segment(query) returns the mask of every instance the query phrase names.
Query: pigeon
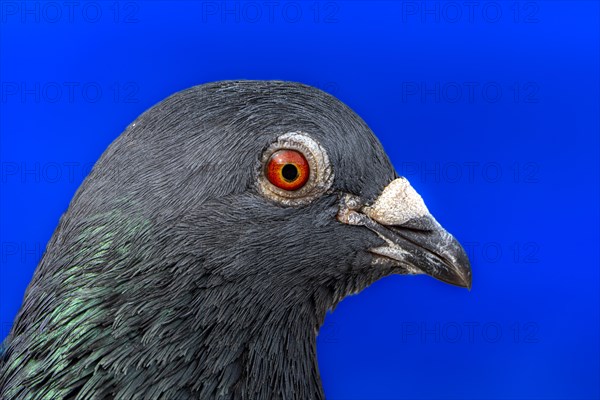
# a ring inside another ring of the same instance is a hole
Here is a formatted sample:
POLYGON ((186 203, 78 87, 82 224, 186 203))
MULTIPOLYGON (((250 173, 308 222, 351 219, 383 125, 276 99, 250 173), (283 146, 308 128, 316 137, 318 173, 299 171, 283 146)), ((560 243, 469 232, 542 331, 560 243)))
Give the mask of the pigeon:
POLYGON ((204 84, 175 93, 140 115, 102 154, 64 212, 33 276, 0 357, 0 399, 244 399, 324 399, 316 355, 316 337, 326 315, 346 296, 358 293, 377 280, 392 274, 425 274, 454 285, 471 288, 470 262, 459 242, 433 218, 422 199, 406 179, 398 175, 377 138, 361 118, 338 99, 315 88, 293 82, 237 80, 204 84))

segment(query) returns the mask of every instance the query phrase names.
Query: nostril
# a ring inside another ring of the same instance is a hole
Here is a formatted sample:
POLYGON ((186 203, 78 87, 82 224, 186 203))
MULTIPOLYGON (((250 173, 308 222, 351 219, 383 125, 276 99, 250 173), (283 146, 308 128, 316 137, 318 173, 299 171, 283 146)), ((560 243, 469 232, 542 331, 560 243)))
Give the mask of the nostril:
POLYGON ((388 227, 395 229, 404 230, 404 231, 408 230, 416 232, 430 232, 438 229, 439 225, 435 219, 431 216, 420 217, 411 219, 406 221, 400 225, 392 225, 388 227))
POLYGON ((385 227, 397 233, 403 232, 424 233, 432 232, 434 230, 432 229, 424 229, 420 227, 418 227, 407 225, 398 226, 400 225, 395 225, 393 226, 387 226, 385 227))

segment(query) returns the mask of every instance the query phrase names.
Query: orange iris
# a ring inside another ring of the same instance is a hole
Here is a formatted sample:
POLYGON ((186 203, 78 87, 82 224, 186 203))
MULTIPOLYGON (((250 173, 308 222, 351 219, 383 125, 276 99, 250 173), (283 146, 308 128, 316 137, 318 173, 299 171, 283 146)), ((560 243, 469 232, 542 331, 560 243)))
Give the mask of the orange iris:
POLYGON ((272 154, 266 166, 266 176, 270 182, 278 188, 290 191, 298 190, 305 185, 309 178, 310 170, 309 165, 303 154, 297 151, 288 149, 276 151, 272 154))

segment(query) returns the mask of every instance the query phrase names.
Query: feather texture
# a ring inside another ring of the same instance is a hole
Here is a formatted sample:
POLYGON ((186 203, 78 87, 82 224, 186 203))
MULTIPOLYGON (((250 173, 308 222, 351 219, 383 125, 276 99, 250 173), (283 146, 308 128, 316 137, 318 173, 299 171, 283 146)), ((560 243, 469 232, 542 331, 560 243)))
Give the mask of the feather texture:
POLYGON ((373 269, 367 248, 383 242, 369 231, 336 222, 340 193, 352 193, 372 200, 396 174, 382 148, 365 123, 340 101, 316 89, 290 82, 224 81, 195 87, 171 96, 141 115, 107 149, 77 192, 52 237, 24 297, 23 304, 0 356, 0 398, 14 399, 323 399, 316 357, 316 334, 325 316, 343 297, 358 291, 392 271, 383 267, 373 269), (332 187, 327 193, 306 205, 288 208, 262 197, 256 186, 261 154, 281 134, 296 131, 306 132, 326 148, 336 176, 332 187))

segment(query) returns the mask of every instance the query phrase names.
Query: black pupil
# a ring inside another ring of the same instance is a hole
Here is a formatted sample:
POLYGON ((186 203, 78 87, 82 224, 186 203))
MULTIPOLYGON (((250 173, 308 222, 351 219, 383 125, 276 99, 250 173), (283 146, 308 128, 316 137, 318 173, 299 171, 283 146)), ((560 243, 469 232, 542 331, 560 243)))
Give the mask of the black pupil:
POLYGON ((298 170, 296 166, 292 164, 287 164, 283 166, 282 171, 282 175, 285 180, 289 182, 291 182, 298 178, 298 170))

